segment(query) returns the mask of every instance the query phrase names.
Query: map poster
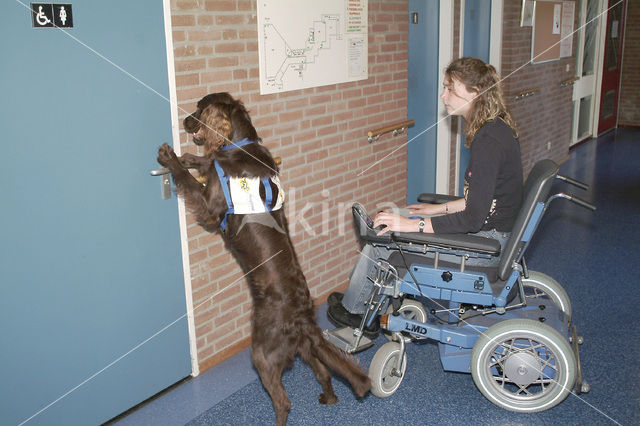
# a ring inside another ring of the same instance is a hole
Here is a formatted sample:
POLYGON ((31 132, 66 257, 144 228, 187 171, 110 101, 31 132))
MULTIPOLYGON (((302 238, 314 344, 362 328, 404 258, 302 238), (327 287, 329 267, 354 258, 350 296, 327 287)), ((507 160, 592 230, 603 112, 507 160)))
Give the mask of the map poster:
POLYGON ((259 48, 260 94, 269 94, 339 83, 368 79, 368 0, 324 0, 320 2, 316 0, 258 0, 257 17, 259 48))

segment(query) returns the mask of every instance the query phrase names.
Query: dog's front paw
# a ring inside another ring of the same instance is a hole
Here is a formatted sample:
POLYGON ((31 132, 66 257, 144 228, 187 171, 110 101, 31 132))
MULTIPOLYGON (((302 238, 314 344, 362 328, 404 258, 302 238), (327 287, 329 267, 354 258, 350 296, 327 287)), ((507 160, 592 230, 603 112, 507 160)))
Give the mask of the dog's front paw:
POLYGON ((167 168, 172 161, 177 161, 177 157, 172 147, 165 143, 159 147, 158 151, 158 155, 157 159, 158 163, 167 168))

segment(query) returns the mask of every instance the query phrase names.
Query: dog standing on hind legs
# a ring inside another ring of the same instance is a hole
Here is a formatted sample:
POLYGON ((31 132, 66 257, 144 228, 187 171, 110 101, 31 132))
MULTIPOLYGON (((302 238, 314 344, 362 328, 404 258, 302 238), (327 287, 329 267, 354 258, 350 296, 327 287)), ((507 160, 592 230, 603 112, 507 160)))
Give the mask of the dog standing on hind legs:
POLYGON ((311 366, 323 390, 318 399, 321 404, 335 404, 338 400, 332 388, 330 369, 348 380, 357 396, 362 397, 370 390, 370 380, 350 358, 326 341, 316 323, 313 303, 288 232, 288 226, 283 206, 284 195, 278 179, 278 169, 269 151, 262 145, 244 105, 227 93, 214 93, 206 96, 199 101, 195 112, 184 120, 185 130, 193 135, 194 143, 205 147, 205 156, 186 154, 179 158, 166 143, 159 148, 158 162, 170 170, 176 185, 176 192, 183 197, 187 206, 195 215, 199 224, 209 232, 220 232, 226 244, 245 273, 253 301, 251 359, 273 403, 278 425, 285 425, 290 408, 290 401, 284 389, 281 378, 283 371, 290 366, 297 354, 311 366), (195 168, 206 180, 206 184, 199 183, 187 168, 195 168))

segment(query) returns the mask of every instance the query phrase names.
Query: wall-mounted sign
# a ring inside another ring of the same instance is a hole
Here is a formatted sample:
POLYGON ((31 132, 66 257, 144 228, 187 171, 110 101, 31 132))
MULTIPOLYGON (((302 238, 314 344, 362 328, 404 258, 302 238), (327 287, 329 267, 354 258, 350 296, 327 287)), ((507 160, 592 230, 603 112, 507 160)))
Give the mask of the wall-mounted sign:
POLYGON ((32 21, 33 28, 72 28, 73 26, 72 4, 31 3, 32 21))
POLYGON ((368 79, 368 0, 325 0, 321 2, 310 0, 259 0, 257 4, 257 15, 260 81, 260 93, 263 95, 345 82, 368 79))

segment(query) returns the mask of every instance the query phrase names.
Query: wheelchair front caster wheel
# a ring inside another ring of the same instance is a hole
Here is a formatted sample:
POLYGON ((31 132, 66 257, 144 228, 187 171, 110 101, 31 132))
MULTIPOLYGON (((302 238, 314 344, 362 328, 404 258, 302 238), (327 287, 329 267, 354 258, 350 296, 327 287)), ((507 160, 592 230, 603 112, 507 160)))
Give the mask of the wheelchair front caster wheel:
POLYGON ((400 385, 403 379, 406 370, 407 360, 406 352, 401 355, 401 344, 396 342, 388 342, 379 349, 374 356, 369 367, 369 377, 371 380, 371 392, 378 397, 383 398, 393 395, 400 385))
MULTIPOLYGON (((405 299, 398 311, 400 315, 404 318, 415 320, 424 323, 427 321, 427 312, 421 303, 415 300, 409 299, 405 299)), ((383 329, 383 333, 388 340, 397 340, 391 332, 383 329)), ((410 342, 412 339, 410 335, 403 332, 402 337, 406 343, 410 342)), ((386 313, 391 315, 393 311, 393 306, 389 306, 386 313)))
POLYGON ((545 324, 527 319, 511 319, 496 324, 487 329, 478 339, 473 348, 471 356, 471 371, 474 382, 483 395, 497 406, 511 411, 528 413, 546 410, 553 407, 565 399, 576 383, 577 362, 572 349, 568 342, 559 332, 545 324))

